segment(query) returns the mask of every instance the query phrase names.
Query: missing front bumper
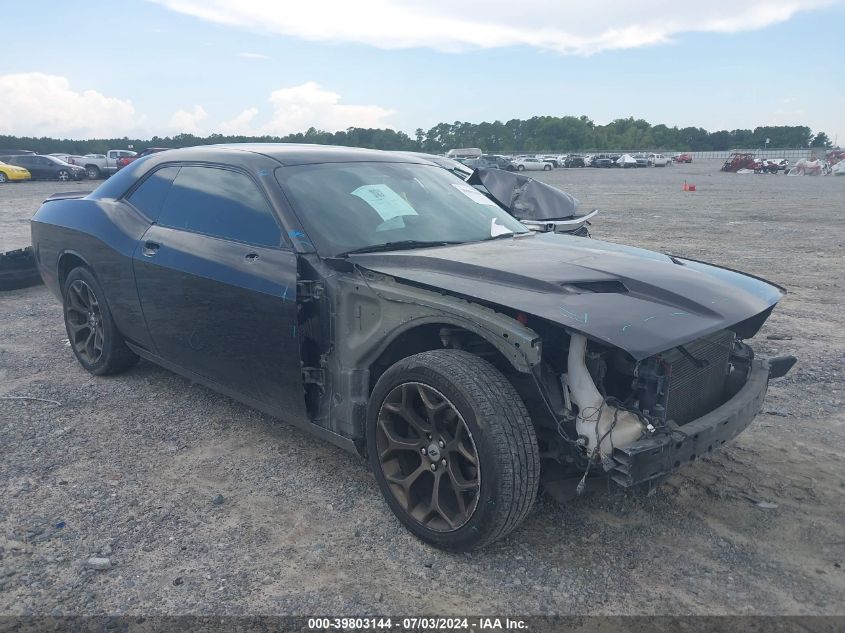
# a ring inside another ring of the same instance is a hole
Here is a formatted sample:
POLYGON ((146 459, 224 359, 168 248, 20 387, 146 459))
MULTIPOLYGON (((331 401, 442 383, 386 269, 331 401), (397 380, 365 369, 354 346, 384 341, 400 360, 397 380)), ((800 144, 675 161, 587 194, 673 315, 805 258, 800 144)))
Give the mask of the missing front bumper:
POLYGON ((674 469, 708 454, 739 434, 750 424, 761 408, 767 389, 771 366, 766 359, 754 360, 746 383, 734 397, 709 413, 684 425, 681 429, 666 435, 644 438, 626 447, 613 449, 612 462, 608 473, 611 479, 622 486, 627 487, 659 479, 674 469))

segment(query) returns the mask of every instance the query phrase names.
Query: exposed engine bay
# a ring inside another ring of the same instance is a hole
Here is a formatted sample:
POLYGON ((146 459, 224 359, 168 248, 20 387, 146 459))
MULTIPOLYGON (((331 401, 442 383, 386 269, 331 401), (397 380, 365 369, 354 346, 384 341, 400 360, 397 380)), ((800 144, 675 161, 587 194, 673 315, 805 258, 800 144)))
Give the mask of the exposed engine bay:
POLYGON ((579 442, 590 457, 600 460, 610 456, 614 448, 628 446, 645 435, 677 430, 690 421, 714 409, 732 397, 745 382, 753 355, 752 350, 737 339, 731 330, 725 330, 635 363, 621 350, 588 351, 587 339, 581 334, 572 334, 567 357, 567 371, 562 376, 567 415, 574 420, 579 442))

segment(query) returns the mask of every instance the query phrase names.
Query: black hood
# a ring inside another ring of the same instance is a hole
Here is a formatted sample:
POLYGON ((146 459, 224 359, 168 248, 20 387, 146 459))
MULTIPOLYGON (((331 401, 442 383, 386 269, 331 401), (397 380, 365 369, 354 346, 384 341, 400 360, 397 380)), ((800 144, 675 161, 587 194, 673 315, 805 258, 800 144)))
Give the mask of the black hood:
POLYGON ((364 268, 429 287, 518 310, 557 323, 627 351, 636 361, 729 327, 736 329, 741 337, 753 336, 784 293, 780 288, 765 281, 728 269, 617 244, 559 234, 539 234, 452 246, 351 256, 350 260, 364 268))
POLYGON ((578 210, 579 202, 575 197, 568 193, 519 173, 496 169, 477 169, 467 180, 468 184, 481 185, 512 215, 519 220, 539 221, 572 219, 579 216, 578 210))

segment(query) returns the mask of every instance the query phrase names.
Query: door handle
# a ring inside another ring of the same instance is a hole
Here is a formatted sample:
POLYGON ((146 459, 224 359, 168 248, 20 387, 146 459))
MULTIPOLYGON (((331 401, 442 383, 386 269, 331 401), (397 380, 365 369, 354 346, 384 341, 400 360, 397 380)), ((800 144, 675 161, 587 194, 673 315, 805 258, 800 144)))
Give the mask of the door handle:
POLYGON ((256 262, 259 258, 259 254, 253 252, 249 253, 248 253, 244 256, 244 260, 248 263, 252 263, 256 262))
POLYGON ((146 241, 143 245, 142 250, 144 256, 151 257, 155 255, 158 251, 160 247, 160 244, 155 242, 150 241, 146 241))

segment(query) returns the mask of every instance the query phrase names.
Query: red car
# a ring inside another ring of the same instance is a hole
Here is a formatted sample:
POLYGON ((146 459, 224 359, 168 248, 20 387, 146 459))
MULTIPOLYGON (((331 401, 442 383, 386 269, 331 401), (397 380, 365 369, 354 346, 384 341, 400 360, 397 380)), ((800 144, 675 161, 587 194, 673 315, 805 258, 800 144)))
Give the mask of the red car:
POLYGON ((677 163, 692 163, 692 153, 680 153, 673 156, 673 161, 677 163))
POLYGON ((151 154, 167 150, 172 148, 161 147, 159 148, 148 148, 133 156, 125 156, 117 159, 117 170, 119 170, 138 159, 151 154))

